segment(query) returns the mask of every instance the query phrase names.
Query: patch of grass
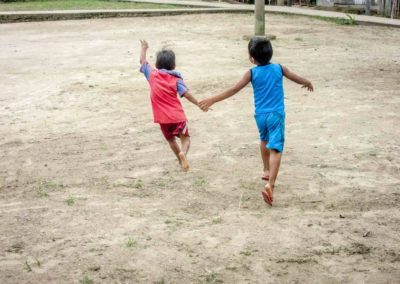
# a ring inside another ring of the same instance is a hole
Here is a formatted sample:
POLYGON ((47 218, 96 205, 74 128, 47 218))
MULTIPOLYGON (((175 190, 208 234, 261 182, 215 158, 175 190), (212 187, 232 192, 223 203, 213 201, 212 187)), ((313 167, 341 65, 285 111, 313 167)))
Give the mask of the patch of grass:
POLYGON ((218 276, 218 274, 214 272, 213 272, 209 273, 209 274, 205 276, 205 283, 210 283, 210 284, 212 283, 214 284, 219 283, 225 283, 222 280, 217 278, 218 276))
POLYGON ((136 240, 135 240, 132 238, 128 238, 127 243, 126 241, 126 246, 129 248, 131 248, 135 246, 136 246, 137 243, 136 240))
POLYGON ((315 251, 314 254, 317 255, 327 254, 334 255, 338 255, 343 252, 347 253, 349 255, 358 255, 356 254, 365 255, 370 254, 372 251, 372 247, 367 246, 361 243, 352 243, 350 247, 333 247, 322 250, 315 251))
POLYGON ((104 142, 101 146, 101 148, 104 152, 105 151, 109 148, 108 147, 104 142))
POLYGON ((348 17, 348 18, 346 22, 345 23, 345 24, 352 25, 357 25, 357 21, 356 23, 355 17, 348 14, 345 15, 348 17))
POLYGON ((67 201, 65 201, 68 206, 70 206, 74 205, 75 201, 72 195, 68 195, 70 196, 65 200, 67 201))
POLYGON ((240 251, 240 254, 245 256, 249 256, 258 251, 259 250, 253 249, 250 247, 246 247, 244 250, 240 251))
POLYGON ((346 14, 347 18, 326 17, 320 16, 300 15, 300 14, 280 13, 279 14, 285 17, 292 18, 300 17, 305 18, 309 18, 319 20, 336 24, 341 25, 357 25, 357 23, 354 17, 349 14, 346 14))
POLYGON ((365 245, 361 243, 352 243, 351 247, 349 248, 345 248, 345 251, 350 255, 360 254, 363 255, 369 254, 372 252, 372 248, 365 245))
POLYGON ((37 188, 37 192, 40 197, 47 197, 49 196, 48 192, 57 188, 58 186, 58 184, 52 181, 48 180, 42 180, 38 182, 37 188))
POLYGON ((212 222, 214 224, 218 224, 222 223, 222 217, 218 216, 214 218, 213 217, 212 222))
POLYGON ((168 225, 181 225, 186 221, 188 220, 183 219, 179 219, 179 218, 174 220, 170 219, 165 220, 165 222, 164 223, 168 225))
POLYGON ((357 23, 354 17, 348 14, 346 14, 347 18, 340 18, 328 17, 316 16, 312 16, 312 18, 319 20, 320 20, 333 23, 340 25, 357 25, 357 23))
POLYGON ((137 179, 139 180, 128 183, 115 183, 114 182, 113 187, 122 187, 138 189, 143 189, 144 187, 144 183, 141 179, 137 179))
POLYGON ((159 281, 155 281, 154 284, 165 284, 166 283, 164 279, 165 278, 161 278, 159 281))
POLYGON ((49 196, 47 190, 43 188, 39 187, 37 190, 38 195, 41 197, 47 197, 49 196))
POLYGON ((86 275, 78 282, 81 284, 94 284, 94 281, 91 279, 86 275))
POLYGON ((327 205, 326 206, 325 208, 330 211, 336 210, 337 208, 336 204, 332 203, 331 203, 327 205))
POLYGON ((170 186, 176 183, 177 181, 174 177, 170 176, 164 176, 166 177, 158 178, 157 178, 151 181, 152 184, 158 187, 167 188, 165 187, 170 186))
POLYGON ((176 5, 164 4, 137 3, 117 1, 99 0, 30 0, 29 1, 19 2, 15 2, 1 3, 0 7, 0 11, 24 11, 47 10, 85 10, 108 9, 173 9, 181 7, 176 5))
POLYGON ((131 187, 137 189, 142 189, 144 186, 144 182, 140 179, 131 184, 131 187))
POLYGON ((204 188, 206 186, 207 182, 203 177, 196 177, 194 178, 192 183, 194 187, 200 188, 204 188))
POLYGON ((297 37, 293 40, 298 41, 303 41, 303 38, 299 37, 297 37))
POLYGON ((316 263, 318 262, 314 259, 307 257, 300 257, 298 258, 293 258, 283 259, 279 259, 275 262, 280 263, 295 263, 299 264, 312 263, 316 263))
POLYGON ((241 255, 248 256, 249 256, 253 253, 249 250, 245 249, 246 250, 242 250, 240 253, 241 255))
POLYGON ((237 271, 239 269, 235 266, 228 266, 224 268, 227 270, 233 271, 237 271))

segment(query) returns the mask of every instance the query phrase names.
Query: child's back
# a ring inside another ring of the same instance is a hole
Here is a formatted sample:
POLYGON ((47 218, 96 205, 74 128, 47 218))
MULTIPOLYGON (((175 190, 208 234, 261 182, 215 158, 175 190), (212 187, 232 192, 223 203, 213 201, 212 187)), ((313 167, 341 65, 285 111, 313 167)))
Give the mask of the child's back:
POLYGON ((180 74, 175 71, 154 69, 150 72, 149 79, 149 83, 151 91, 151 98, 154 120, 155 123, 175 123, 188 121, 183 110, 181 103, 176 94, 183 95, 187 89, 185 88, 184 92, 180 91, 178 87, 178 82, 181 78, 180 74))
POLYGON ((284 113, 284 98, 283 81, 283 73, 281 65, 277 64, 268 64, 261 66, 256 66, 251 69, 251 82, 253 87, 254 97, 255 110, 255 114, 265 114, 271 112, 277 112, 284 113))

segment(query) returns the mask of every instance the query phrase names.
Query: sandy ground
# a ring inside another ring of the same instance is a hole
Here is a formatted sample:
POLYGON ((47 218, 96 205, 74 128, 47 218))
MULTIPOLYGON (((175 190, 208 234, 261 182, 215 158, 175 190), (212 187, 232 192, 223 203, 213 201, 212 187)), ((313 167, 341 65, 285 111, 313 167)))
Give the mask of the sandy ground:
POLYGON ((252 15, 225 15, 168 16, 163 18, 136 18, 9 24, 0 25, 0 233, 0 283, 102 283, 400 283, 400 174, 399 170, 400 158, 400 76, 399 29, 362 26, 345 26, 301 17, 268 15, 267 24, 270 32, 276 35, 274 60, 311 79, 317 91, 310 95, 293 83, 285 81, 287 117, 286 148, 276 190, 274 207, 270 208, 262 200, 260 192, 263 186, 257 132, 253 117, 253 100, 250 86, 232 99, 214 106, 211 112, 204 114, 185 100, 184 107, 189 118, 192 146, 190 153, 191 171, 183 174, 152 118, 147 83, 138 71, 139 38, 149 39, 151 56, 162 46, 172 47, 177 53, 177 69, 182 72, 194 95, 201 98, 214 94, 233 83, 250 67, 243 35, 252 33, 252 15))

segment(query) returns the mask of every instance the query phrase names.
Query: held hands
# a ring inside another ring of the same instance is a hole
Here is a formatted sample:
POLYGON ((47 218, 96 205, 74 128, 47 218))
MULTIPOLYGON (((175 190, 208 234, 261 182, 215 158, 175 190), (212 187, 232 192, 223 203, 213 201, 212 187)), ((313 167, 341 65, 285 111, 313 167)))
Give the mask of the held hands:
POLYGON ((199 107, 202 111, 207 112, 214 103, 212 99, 213 98, 206 98, 199 102, 199 107))
POLYGON ((145 40, 140 40, 141 46, 142 49, 147 50, 149 46, 147 41, 145 40))
POLYGON ((207 108, 207 110, 200 107, 200 105, 197 106, 201 109, 200 110, 204 111, 202 112, 207 112, 208 110, 207 108))
POLYGON ((303 85, 302 88, 306 88, 308 91, 313 92, 314 90, 314 88, 311 82, 310 81, 306 81, 306 82, 301 85, 303 85))

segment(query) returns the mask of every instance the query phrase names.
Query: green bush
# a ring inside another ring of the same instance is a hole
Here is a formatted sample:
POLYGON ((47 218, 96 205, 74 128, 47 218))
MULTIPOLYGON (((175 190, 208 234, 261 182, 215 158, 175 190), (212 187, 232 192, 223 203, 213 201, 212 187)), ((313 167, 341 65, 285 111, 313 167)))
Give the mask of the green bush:
POLYGON ((4 3, 15 2, 25 2, 25 0, 0 0, 0 3, 4 3))

